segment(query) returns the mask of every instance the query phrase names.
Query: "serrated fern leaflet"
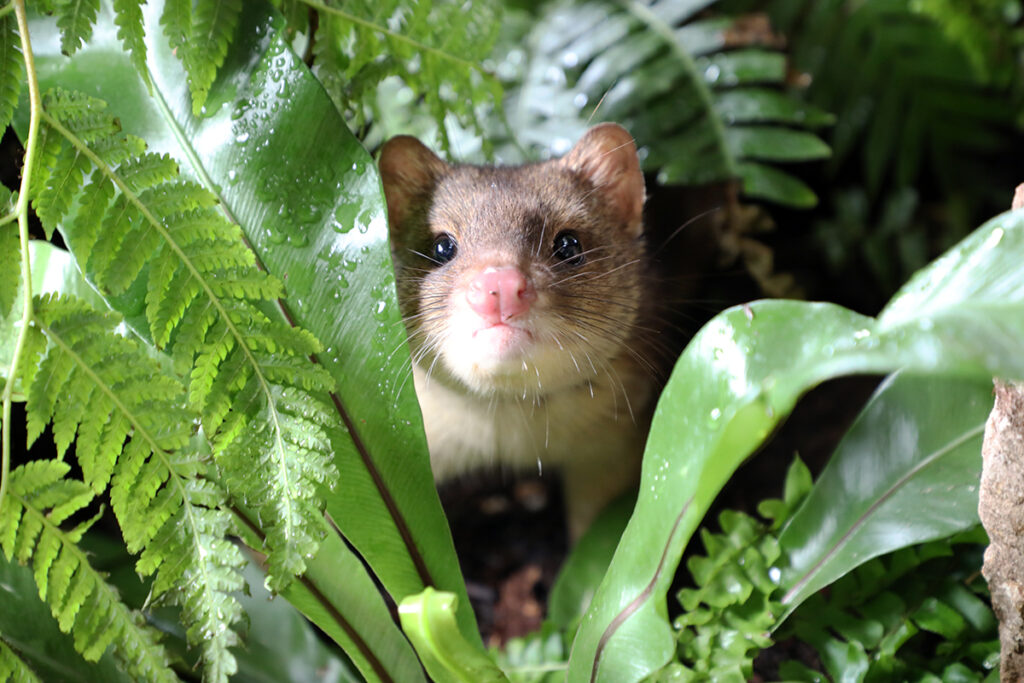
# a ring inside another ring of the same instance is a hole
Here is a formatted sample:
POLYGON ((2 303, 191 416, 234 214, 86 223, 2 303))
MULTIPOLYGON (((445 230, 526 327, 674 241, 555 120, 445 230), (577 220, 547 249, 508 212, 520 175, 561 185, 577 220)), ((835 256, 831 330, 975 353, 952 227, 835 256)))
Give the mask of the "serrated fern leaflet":
MULTIPOLYGON (((7 503, 0 514, 0 547, 9 561, 12 557, 23 563, 31 560, 40 598, 48 604, 62 631, 73 635, 75 649, 87 660, 95 661, 112 645, 114 655, 135 679, 151 681, 177 681, 177 677, 168 666, 169 657, 158 641, 158 632, 146 625, 141 615, 131 612, 121 601, 117 593, 89 563, 86 553, 76 545, 93 520, 87 520, 66 531, 60 527, 67 519, 87 506, 94 497, 87 484, 65 478, 70 468, 66 463, 51 460, 31 462, 12 471, 7 503)), ((0 672, 4 667, 2 662, 6 657, 0 653, 0 672)))
POLYGON ((188 404, 199 413, 228 494, 260 518, 269 543, 269 585, 278 590, 305 567, 304 558, 317 549, 318 487, 334 481, 328 441, 316 422, 323 409, 323 393, 333 385, 328 374, 307 359, 321 347, 311 334, 266 317, 254 304, 259 300, 272 300, 282 295, 281 282, 259 270, 238 229, 216 208, 216 199, 201 186, 180 178, 176 162, 168 156, 145 153, 143 142, 120 131, 118 121, 104 111, 104 102, 78 94, 58 91, 46 96, 43 116, 46 154, 40 156, 45 181, 35 198, 37 212, 48 231, 59 224, 77 257, 102 292, 115 297, 133 286, 145 286, 147 335, 172 355, 178 372, 189 373, 188 404))
MULTIPOLYGON (((36 299, 34 330, 24 362, 23 381, 29 384, 27 405, 29 440, 34 439, 51 419, 57 449, 63 453, 77 433, 76 454, 84 475, 85 493, 102 492, 110 481, 110 499, 130 553, 142 552, 135 569, 143 576, 155 575, 150 600, 180 605, 191 643, 202 646, 207 680, 223 681, 238 668, 228 649, 239 641, 230 626, 240 618, 241 609, 231 593, 242 588, 240 551, 226 539, 232 519, 221 507, 225 497, 222 491, 201 476, 207 465, 190 443, 196 414, 185 406, 185 388, 134 343, 112 332, 118 316, 94 311, 80 300, 48 296, 36 299)), ((4 528, 13 541, 14 530, 4 528)), ((18 554, 20 562, 29 556, 18 554)))

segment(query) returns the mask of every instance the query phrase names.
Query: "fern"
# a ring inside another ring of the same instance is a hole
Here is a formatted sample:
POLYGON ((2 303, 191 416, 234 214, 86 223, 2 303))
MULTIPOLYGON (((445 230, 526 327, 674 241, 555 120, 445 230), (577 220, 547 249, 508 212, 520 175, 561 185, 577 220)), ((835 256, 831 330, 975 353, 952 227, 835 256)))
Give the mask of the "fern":
POLYGON ((187 34, 187 39, 183 46, 182 61, 187 72, 189 85, 193 100, 193 114, 197 116, 201 114, 218 70, 224 61, 242 10, 242 0, 200 0, 193 11, 191 27, 187 34))
POLYGON ((314 415, 324 410, 323 393, 333 385, 327 372, 307 360, 320 346, 311 334, 271 320, 254 305, 255 300, 271 300, 282 295, 281 283, 255 267, 255 258, 243 243, 238 227, 228 222, 217 209, 215 197, 198 185, 179 179, 176 163, 169 157, 142 152, 142 141, 117 131, 117 121, 103 111, 102 102, 74 93, 56 92, 45 97, 46 135, 59 136, 60 146, 48 159, 46 186, 35 200, 43 225, 64 223, 66 237, 100 290, 117 296, 141 277, 145 278, 147 331, 156 345, 168 349, 180 372, 190 372, 188 395, 189 406, 198 411, 229 493, 266 524, 271 586, 278 590, 306 566, 304 558, 317 550, 318 487, 332 483, 335 475, 327 437, 300 414, 314 415), (77 211, 70 212, 68 198, 91 170, 90 182, 83 188, 77 211), (233 477, 234 472, 260 473, 260 477, 233 477))
MULTIPOLYGON (((0 545, 9 561, 12 557, 23 563, 31 560, 40 598, 49 604, 62 632, 73 634, 75 648, 87 661, 95 661, 112 645, 114 655, 135 679, 151 681, 174 681, 178 679, 168 666, 168 655, 157 641, 158 633, 144 624, 144 620, 126 608, 115 592, 90 565, 85 553, 76 545, 94 520, 88 520, 64 531, 60 525, 91 502, 94 494, 85 483, 65 479, 70 467, 62 461, 33 461, 11 472, 9 493, 0 516, 0 545)), ((29 680, 24 665, 19 669, 12 660, 13 652, 0 652, 0 672, 6 659, 12 671, 21 671, 22 680, 29 680)))
POLYGON ((338 108, 352 120, 355 127, 363 126, 369 116, 379 118, 381 113, 373 109, 376 100, 373 94, 386 76, 397 76, 419 97, 438 124, 442 147, 447 151, 450 145, 444 121, 450 113, 463 125, 481 131, 474 108, 482 104, 500 105, 501 90, 497 80, 480 66, 493 48, 498 29, 497 5, 493 1, 475 2, 469 7, 453 0, 407 3, 397 0, 324 3, 305 0, 319 11, 319 23, 314 42, 315 72, 338 108))
POLYGON ((795 206, 813 206, 816 197, 804 183, 768 163, 818 159, 829 155, 828 147, 807 129, 829 124, 832 118, 814 107, 802 105, 779 89, 785 78, 785 56, 770 50, 772 35, 766 31, 745 31, 739 20, 700 14, 714 0, 631 0, 622 4, 605 0, 589 0, 582 3, 558 1, 545 8, 521 46, 512 45, 512 55, 528 60, 514 79, 508 111, 522 142, 543 157, 563 153, 593 119, 621 121, 638 140, 646 170, 656 171, 662 183, 701 184, 740 177, 745 194, 795 206))
POLYGON ((146 62, 147 54, 145 42, 145 32, 143 23, 142 4, 135 0, 113 0, 114 20, 118 28, 117 35, 121 41, 125 51, 130 54, 132 64, 148 88, 152 87, 146 62))
MULTIPOLYGON (((87 489, 102 493, 111 479, 110 498, 130 553, 142 552, 135 569, 143 576, 155 574, 151 599, 181 605, 190 643, 202 646, 208 680, 224 681, 237 667, 228 649, 239 641, 230 626, 240 618, 241 609, 230 593, 244 587, 239 571, 244 561, 239 551, 225 539, 232 519, 220 508, 226 496, 215 484, 202 478, 206 465, 190 444, 194 414, 185 408, 185 388, 132 342, 111 332, 117 321, 113 314, 96 312, 78 300, 48 296, 36 299, 34 326, 37 331, 24 362, 31 380, 26 408, 30 444, 51 419, 59 456, 77 434, 76 453, 87 489)), ((20 562, 29 555, 19 554, 20 562)))
POLYGON ((8 681, 10 683, 41 683, 41 679, 39 679, 27 664, 2 640, 0 640, 0 680, 8 681))
MULTIPOLYGON (((972 176, 962 170, 972 154, 1003 149, 1008 145, 1000 129, 1010 130, 1015 116, 1014 102, 1003 92, 993 91, 984 77, 979 77, 970 57, 960 42, 952 42, 943 27, 912 6, 931 7, 938 13, 937 3, 912 3, 905 0, 879 0, 851 5, 838 0, 810 3, 805 0, 773 0, 771 11, 791 40, 795 65, 814 76, 806 94, 809 100, 835 112, 842 124, 833 131, 831 169, 836 175, 846 163, 859 163, 863 169, 869 194, 875 198, 887 180, 899 188, 917 183, 923 173, 933 174, 943 186, 944 194, 957 192, 972 176), (859 65, 851 78, 850 64, 859 65)), ((1012 184, 995 182, 981 174, 978 178, 985 188, 1012 184)))
POLYGON ((55 7, 57 14, 57 25, 61 31, 61 49, 64 54, 69 56, 78 50, 91 36, 97 17, 100 5, 100 0, 57 0, 55 7))
MULTIPOLYGON (((988 604, 986 587, 978 572, 986 539, 980 530, 956 537, 898 551, 891 555, 870 561, 836 582, 828 592, 812 596, 788 621, 780 637, 794 636, 816 649, 826 672, 836 679, 845 672, 859 671, 866 680, 943 680, 976 681, 989 680, 993 670, 998 674, 999 647, 995 619, 988 604)), ((792 661, 782 664, 778 674, 788 680, 819 680, 821 676, 792 661)))
POLYGON ((21 54, 20 38, 17 32, 17 22, 13 13, 9 13, 0 18, 0 126, 6 128, 11 121, 14 110, 17 105, 24 77, 24 64, 21 54))

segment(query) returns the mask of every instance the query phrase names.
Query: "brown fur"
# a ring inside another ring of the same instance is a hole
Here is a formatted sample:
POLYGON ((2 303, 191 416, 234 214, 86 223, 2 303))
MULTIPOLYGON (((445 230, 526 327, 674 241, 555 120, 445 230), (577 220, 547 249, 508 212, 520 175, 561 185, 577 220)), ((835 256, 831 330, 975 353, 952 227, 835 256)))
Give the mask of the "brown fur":
POLYGON ((658 341, 651 332, 651 297, 642 228, 643 184, 632 139, 621 127, 606 124, 594 128, 563 159, 518 167, 447 166, 412 137, 394 138, 383 147, 380 163, 388 205, 399 298, 413 350, 415 376, 436 475, 439 480, 485 464, 531 465, 534 460, 564 467, 571 528, 577 534, 604 503, 635 481, 658 378, 649 358, 658 341), (487 266, 515 266, 529 278, 539 295, 529 314, 536 346, 512 367, 473 367, 450 334, 468 281, 487 266), (585 261, 576 267, 555 258, 552 245, 557 233, 571 229, 584 248, 585 261), (456 258, 440 266, 429 258, 434 239, 447 232, 458 244, 456 258))

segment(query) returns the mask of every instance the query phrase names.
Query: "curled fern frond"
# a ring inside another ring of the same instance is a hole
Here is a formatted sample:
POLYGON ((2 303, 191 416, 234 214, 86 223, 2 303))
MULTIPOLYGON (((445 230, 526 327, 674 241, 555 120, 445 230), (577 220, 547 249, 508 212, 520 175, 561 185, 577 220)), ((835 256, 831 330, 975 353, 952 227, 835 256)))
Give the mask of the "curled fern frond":
POLYGON ((332 482, 335 474, 328 441, 322 430, 296 426, 296 405, 309 414, 325 411, 324 392, 334 385, 328 373, 308 359, 321 348, 313 335, 269 318, 255 304, 283 296, 282 283, 259 269, 238 228, 218 210, 216 198, 204 188, 180 178, 176 162, 169 157, 144 152, 139 139, 121 133, 115 119, 104 111, 103 102, 79 94, 57 91, 45 96, 44 131, 61 142, 45 159, 45 188, 36 198, 37 213, 50 228, 59 224, 78 258, 101 291, 117 295, 145 278, 147 331, 155 344, 169 351, 179 372, 189 374, 188 403, 199 414, 215 455, 215 465, 225 473, 247 470, 262 472, 265 477, 228 477, 227 493, 266 523, 270 568, 290 568, 287 574, 272 573, 268 583, 275 588, 282 588, 318 546, 308 529, 318 529, 319 487, 332 482))
POLYGON ((29 438, 33 440, 51 419, 58 451, 63 454, 77 433, 76 454, 83 471, 87 493, 103 491, 112 477, 109 496, 130 553, 142 552, 135 569, 143 576, 155 574, 151 599, 181 605, 190 643, 202 646, 207 680, 224 681, 237 667, 229 648, 239 641, 231 626, 240 618, 241 609, 231 593, 242 588, 241 566, 245 563, 239 551, 226 538, 232 521, 222 508, 225 493, 203 477, 207 463, 189 446, 195 414, 185 407, 185 388, 131 341, 111 332, 118 321, 114 314, 97 312, 79 300, 46 295, 35 300, 34 338, 44 338, 47 344, 31 343, 26 365, 38 367, 29 387, 27 406, 29 438))
MULTIPOLYGON (((48 604, 61 630, 72 634, 75 648, 87 661, 97 661, 108 647, 113 647, 114 655, 137 680, 158 681, 178 681, 170 667, 168 655, 158 641, 159 632, 146 626, 143 618, 126 607, 115 591, 89 563, 86 554, 77 544, 93 520, 87 520, 68 530, 62 529, 61 524, 92 502, 93 494, 87 484, 65 478, 70 468, 66 463, 51 460, 31 462, 12 471, 8 496, 0 516, 0 546, 8 559, 15 558, 21 563, 31 562, 40 597, 48 604)), ((0 671, 4 657, 0 652, 0 671)))
POLYGON ((12 683, 41 683, 41 681, 27 664, 2 640, 0 640, 0 679, 12 683))
POLYGON ((501 89, 498 81, 481 67, 493 48, 499 26, 497 5, 493 2, 474 2, 471 7, 452 1, 406 3, 398 0, 373 1, 308 3, 318 9, 320 18, 314 45, 316 73, 337 107, 360 127, 368 115, 379 118, 379 112, 371 110, 377 100, 372 95, 385 77, 398 76, 424 103, 437 123, 442 146, 446 151, 449 146, 445 124, 446 115, 453 114, 463 126, 471 126, 481 133, 474 110, 482 103, 500 107, 501 89))

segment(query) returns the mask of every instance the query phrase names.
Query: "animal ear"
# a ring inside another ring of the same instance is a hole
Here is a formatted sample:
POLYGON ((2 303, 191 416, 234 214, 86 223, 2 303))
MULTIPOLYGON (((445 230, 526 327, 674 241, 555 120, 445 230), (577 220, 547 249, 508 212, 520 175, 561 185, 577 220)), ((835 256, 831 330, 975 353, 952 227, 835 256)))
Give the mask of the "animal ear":
POLYGON ((639 236, 642 231, 642 212, 645 195, 644 179, 639 164, 637 149, 631 135, 623 127, 613 123, 603 123, 589 129, 570 151, 558 163, 586 180, 601 191, 613 213, 613 217, 623 225, 631 236, 639 236))
POLYGON ((438 178, 448 170, 448 165, 439 158, 416 138, 402 135, 391 138, 382 147, 378 163, 386 199, 391 230, 393 236, 404 223, 417 202, 422 201, 430 192, 436 183, 438 178))

